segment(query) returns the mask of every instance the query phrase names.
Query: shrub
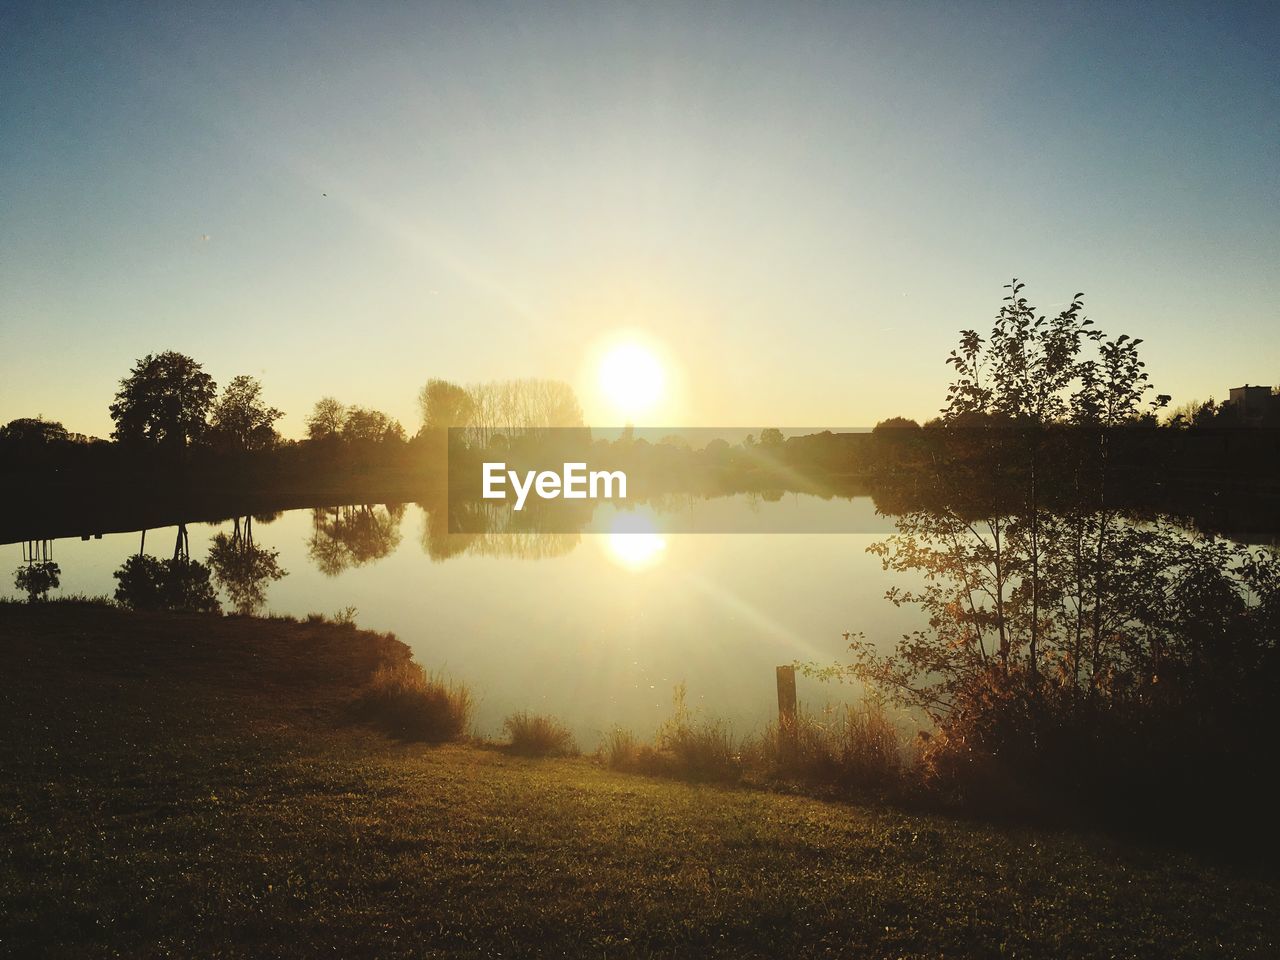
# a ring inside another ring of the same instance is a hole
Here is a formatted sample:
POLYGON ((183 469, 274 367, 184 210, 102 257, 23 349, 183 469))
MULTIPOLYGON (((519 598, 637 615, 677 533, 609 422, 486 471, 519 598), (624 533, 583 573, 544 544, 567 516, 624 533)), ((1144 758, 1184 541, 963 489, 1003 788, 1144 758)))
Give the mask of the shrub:
POLYGON ((777 723, 770 725, 758 742, 758 751, 764 766, 773 772, 808 780, 816 780, 850 786, 884 787, 898 782, 903 774, 903 745, 893 721, 881 699, 867 699, 858 704, 829 708, 817 716, 800 710, 787 730, 777 723))
POLYGON ((679 776, 670 756, 662 754, 654 745, 642 742, 630 731, 620 727, 615 727, 606 734, 600 753, 606 765, 612 769, 632 773, 650 775, 679 776))
POLYGON ((550 716, 532 714, 526 711, 521 711, 508 716, 504 721, 504 727, 511 738, 511 747, 514 752, 528 756, 557 756, 578 754, 578 748, 570 731, 558 720, 550 716))
POLYGON ((681 684, 675 688, 673 699, 673 713, 657 731, 654 744, 643 744, 629 731, 616 726, 606 735, 601 751, 605 764, 614 769, 693 780, 737 780, 742 774, 742 760, 735 750, 733 739, 722 720, 697 720, 685 704, 685 686, 681 684))
POLYGON ((145 554, 137 554, 129 557, 113 575, 118 582, 114 596, 117 602, 130 609, 190 612, 220 612, 220 605, 210 580, 211 569, 199 562, 181 556, 164 560, 145 554))
POLYGON ((640 744, 633 732, 616 725, 605 736, 601 749, 602 757, 606 765, 612 769, 633 771, 637 769, 637 760, 640 748, 640 744))
POLYGON ((459 739, 466 732, 473 705, 471 694, 466 687, 427 673, 421 666, 410 661, 380 667, 356 701, 356 710, 359 717, 378 726, 393 736, 404 739, 441 742, 459 739))
POLYGON ((16 569, 14 581, 15 586, 27 593, 29 602, 37 602, 47 600, 49 591, 60 586, 60 568, 57 563, 50 561, 33 562, 16 569))
POLYGON ((682 778, 697 780, 734 780, 740 777, 742 770, 741 758, 735 750, 733 739, 725 723, 718 720, 704 720, 696 723, 676 716, 668 720, 658 734, 657 745, 660 756, 668 762, 668 773, 682 778))

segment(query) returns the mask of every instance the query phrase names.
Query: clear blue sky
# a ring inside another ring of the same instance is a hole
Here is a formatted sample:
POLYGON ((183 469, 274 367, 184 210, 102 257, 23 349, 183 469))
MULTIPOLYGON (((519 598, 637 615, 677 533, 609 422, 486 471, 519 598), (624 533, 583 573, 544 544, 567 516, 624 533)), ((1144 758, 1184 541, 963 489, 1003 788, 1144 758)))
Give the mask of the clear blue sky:
POLYGON ((590 359, 597 344, 628 328, 655 346, 671 372, 667 422, 694 425, 864 425, 896 413, 926 418, 940 406, 949 369, 942 364, 961 327, 987 326, 1010 276, 1024 278, 1033 301, 1050 308, 1083 289, 1090 314, 1105 329, 1143 337, 1154 381, 1179 402, 1250 382, 1280 383, 1280 8, 1275 4, 591 4, 8 4, 0 6, 0 420, 41 413, 87 433, 108 434, 107 402, 136 357, 168 348, 193 354, 221 384, 240 372, 261 376, 290 436, 322 393, 389 411, 416 428, 414 393, 429 375, 467 381, 513 376, 557 376, 579 385, 592 415, 590 359))

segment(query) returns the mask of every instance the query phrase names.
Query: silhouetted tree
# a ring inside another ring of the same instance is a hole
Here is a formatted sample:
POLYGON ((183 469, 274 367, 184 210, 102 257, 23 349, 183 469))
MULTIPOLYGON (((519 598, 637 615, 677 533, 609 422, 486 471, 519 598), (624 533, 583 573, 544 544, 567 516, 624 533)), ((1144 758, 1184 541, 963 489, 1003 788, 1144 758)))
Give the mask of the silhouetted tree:
POLYGON ((144 443, 180 450, 201 437, 206 429, 206 418, 215 396, 216 384, 194 359, 175 352, 166 352, 156 355, 148 355, 137 362, 130 375, 124 379, 109 409, 116 426, 113 435, 119 442, 144 443))
POLYGON ((885 474, 909 466, 916 469, 923 461, 923 432, 918 422, 912 419, 900 417, 892 417, 879 422, 872 428, 873 462, 878 472, 885 474))
POLYGON ((33 418, 18 418, 0 427, 0 441, 21 445, 39 445, 67 440, 71 437, 61 422, 45 420, 42 416, 33 418))
POLYGON ((445 380, 433 378, 429 380, 419 393, 419 403, 423 429, 430 430, 463 427, 470 425, 474 412, 474 404, 471 394, 463 387, 445 380))
POLYGON ((467 387, 470 398, 469 420, 466 426, 466 444, 479 450, 486 447, 500 434, 509 441, 550 428, 583 428, 582 411, 573 389, 565 382, 543 379, 499 380, 467 387))
POLYGON ((404 441, 406 437, 405 431, 399 422, 383 412, 360 407, 352 407, 347 410, 342 426, 340 435, 343 440, 358 442, 373 442, 404 441))
POLYGON ((21 566, 16 570, 14 582, 17 588, 27 593, 28 601, 33 603, 46 600, 50 590, 60 587, 60 566, 52 561, 36 561, 21 566))
POLYGON ((1167 420, 1166 425, 1173 428, 1208 427, 1220 422, 1228 422, 1233 411, 1228 403, 1219 404, 1211 397, 1206 401, 1192 400, 1175 408, 1167 420))
MULTIPOLYGON (((1151 387, 1136 350, 1141 341, 1091 330, 1081 316, 1080 297, 1052 322, 1036 315, 1015 284, 988 343, 969 330, 949 361, 957 370, 942 423, 924 433, 957 434, 965 458, 942 462, 929 493, 930 506, 900 515, 895 536, 870 548, 889 570, 909 576, 909 585, 888 591, 890 601, 920 607, 927 625, 905 636, 891 651, 859 634, 849 635, 854 663, 834 671, 872 685, 932 717, 939 728, 926 752, 926 770, 974 769, 984 756, 1001 767, 1080 790, 1093 781, 1113 790, 1115 778, 1184 776, 1179 764, 1207 763, 1235 741, 1268 742, 1269 709, 1280 637, 1280 560, 1259 551, 1190 533, 1163 520, 1135 522, 1108 504, 1107 430, 1140 422, 1168 399, 1147 400, 1151 387), (1054 509, 1047 509, 1040 488, 1054 493, 1054 509), (1052 454, 1038 469, 1037 455, 1052 454)), ((989 765, 969 785, 992 783, 989 765)))
POLYGON ((323 397, 316 403, 312 413, 306 420, 308 437, 313 440, 321 440, 338 437, 341 433, 346 416, 346 407, 333 397, 323 397))
POLYGON ((898 430, 917 431, 921 429, 920 425, 916 420, 902 417, 890 417, 877 423, 873 428, 873 434, 883 433, 894 430, 898 430))
POLYGON ((783 445, 784 439, 782 432, 776 428, 766 428, 761 430, 759 438, 759 445, 764 448, 771 449, 779 448, 783 445))
POLYGON ((262 384, 249 375, 241 375, 234 378, 223 390, 212 409, 208 433, 210 442, 221 448, 238 451, 253 451, 269 449, 278 442, 279 436, 273 424, 284 415, 282 411, 266 405, 261 398, 262 384))
MULTIPOLYGON (((1033 465, 1028 496, 1017 500, 1019 512, 998 511, 976 518, 963 508, 918 511, 899 518, 897 536, 870 548, 881 556, 887 570, 925 572, 925 585, 913 591, 891 590, 891 601, 919 605, 930 617, 931 629, 912 633, 887 657, 861 639, 854 642, 857 676, 880 685, 939 719, 957 708, 993 663, 1008 672, 1024 661, 1028 677, 1039 677, 1045 612, 1054 600, 1046 594, 1047 553, 1052 552, 1054 528, 1046 528, 1037 500, 1033 465)), ((1086 341, 1102 339, 1083 315, 1080 294, 1052 322, 1041 316, 1020 295, 1023 286, 1014 281, 987 340, 971 329, 962 332, 960 345, 947 359, 958 375, 949 387, 941 424, 964 440, 987 444, 987 426, 1018 424, 1033 429, 1064 420, 1098 420, 1111 398, 1100 397, 1103 379, 1079 357, 1086 341)), ((1034 434, 1020 432, 1013 446, 1021 453, 1038 441, 1034 434)))

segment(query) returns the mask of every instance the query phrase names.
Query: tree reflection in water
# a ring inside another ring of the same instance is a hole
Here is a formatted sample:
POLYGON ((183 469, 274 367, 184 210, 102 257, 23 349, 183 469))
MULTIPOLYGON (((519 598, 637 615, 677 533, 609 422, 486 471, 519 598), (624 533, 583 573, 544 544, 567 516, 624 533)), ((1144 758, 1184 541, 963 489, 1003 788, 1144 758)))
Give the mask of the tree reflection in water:
MULTIPOLYGON (((517 514, 507 505, 473 502, 449 504, 442 498, 423 505, 422 549, 433 562, 441 562, 462 555, 531 559, 540 559, 564 556, 572 552, 581 541, 581 534, 564 530, 550 531, 537 528, 541 515, 534 511, 517 514)), ((565 523, 562 512, 560 523, 565 523)))
POLYGON ((405 510, 405 504, 390 504, 380 505, 363 504, 312 509, 313 532, 307 543, 308 555, 324 575, 333 577, 350 568, 362 566, 390 555, 398 546, 401 539, 400 526, 405 510))
POLYGON ((190 558, 188 532, 185 524, 178 524, 173 557, 165 561, 142 552, 146 531, 142 531, 139 552, 129 557, 114 575, 118 583, 114 599, 130 609, 202 612, 217 612, 221 608, 210 580, 210 568, 190 558))
POLYGON ((226 593, 231 604, 239 613, 248 615, 258 612, 265 603, 268 585, 288 575, 278 564, 278 551, 257 546, 253 538, 253 516, 235 517, 232 535, 220 532, 212 538, 208 559, 215 581, 226 593))

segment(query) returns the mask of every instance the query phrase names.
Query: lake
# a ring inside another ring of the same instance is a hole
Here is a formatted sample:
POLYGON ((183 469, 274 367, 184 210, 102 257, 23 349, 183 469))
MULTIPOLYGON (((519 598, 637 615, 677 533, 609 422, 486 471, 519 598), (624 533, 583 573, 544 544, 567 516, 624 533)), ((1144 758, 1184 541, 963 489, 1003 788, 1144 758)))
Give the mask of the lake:
MULTIPOLYGON (((673 686, 684 682, 690 707, 730 722, 739 736, 759 731, 776 713, 775 666, 795 661, 829 663, 843 658, 846 630, 862 631, 889 647, 903 632, 920 625, 918 611, 892 606, 882 595, 903 577, 886 573, 866 548, 894 529, 866 497, 825 499, 790 493, 775 502, 743 494, 689 506, 698 516, 649 511, 620 513, 602 504, 580 534, 494 534, 446 538, 419 505, 290 510, 252 523, 254 545, 277 552, 286 576, 268 586, 262 613, 330 616, 353 606, 359 626, 393 633, 411 647, 418 663, 469 685, 477 699, 476 727, 481 734, 500 735, 503 717, 522 708, 559 716, 589 750, 614 723, 647 737, 670 712, 673 686), (683 533, 701 527, 755 532, 683 533), (793 532, 854 529, 852 533, 793 532)), ((52 558, 62 568, 59 595, 111 595, 117 585, 112 573, 140 547, 139 532, 54 541, 52 558)), ((233 520, 186 525, 191 559, 207 561, 213 537, 234 532, 233 520)), ((800 699, 812 707, 857 697, 858 690, 799 677, 800 699)), ((172 555, 177 527, 147 531, 145 552, 164 558, 172 555)), ((21 544, 9 544, 11 570, 22 560, 21 544)), ((8 573, 0 595, 19 597, 8 573)))

